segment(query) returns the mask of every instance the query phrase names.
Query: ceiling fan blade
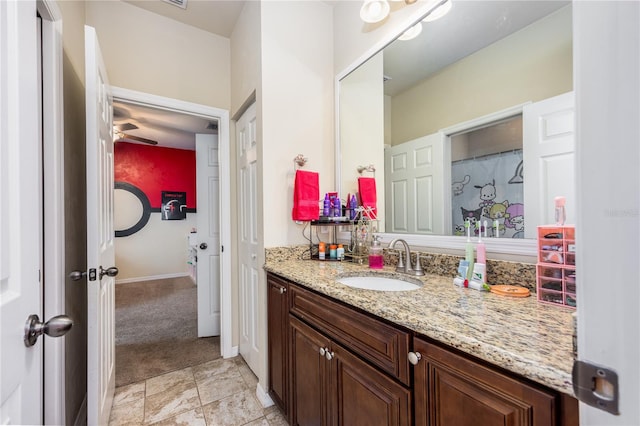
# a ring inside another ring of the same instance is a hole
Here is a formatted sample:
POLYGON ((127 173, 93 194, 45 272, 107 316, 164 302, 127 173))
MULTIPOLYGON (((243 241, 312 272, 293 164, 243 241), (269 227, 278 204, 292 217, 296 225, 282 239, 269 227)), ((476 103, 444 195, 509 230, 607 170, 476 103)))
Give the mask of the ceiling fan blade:
POLYGON ((138 129, 138 126, 134 124, 127 122, 126 123, 118 124, 113 127, 115 127, 121 132, 138 129))
POLYGON ((152 145, 157 145, 158 143, 157 141, 145 138, 132 135, 126 134, 123 133, 121 139, 128 139, 152 145))

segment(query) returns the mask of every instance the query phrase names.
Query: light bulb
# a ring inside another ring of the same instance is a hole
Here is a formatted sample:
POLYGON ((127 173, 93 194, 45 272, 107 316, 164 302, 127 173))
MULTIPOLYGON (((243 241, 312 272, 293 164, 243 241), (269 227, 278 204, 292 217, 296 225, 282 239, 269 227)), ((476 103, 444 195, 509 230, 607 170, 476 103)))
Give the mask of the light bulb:
POLYGON ((366 0, 360 10, 360 16, 363 21, 369 23, 375 23, 380 21, 387 17, 390 11, 390 6, 386 0, 366 0))

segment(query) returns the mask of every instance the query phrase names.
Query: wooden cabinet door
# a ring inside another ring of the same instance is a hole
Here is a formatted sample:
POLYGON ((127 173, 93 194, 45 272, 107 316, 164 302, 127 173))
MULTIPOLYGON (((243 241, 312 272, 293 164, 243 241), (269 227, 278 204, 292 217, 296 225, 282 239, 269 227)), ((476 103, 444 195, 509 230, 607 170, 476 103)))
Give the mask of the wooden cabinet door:
POLYGON ((546 392, 462 356, 421 340, 414 338, 414 351, 421 353, 422 358, 414 370, 415 385, 414 390, 416 409, 416 425, 445 426, 449 425, 464 426, 526 426, 552 426, 556 424, 556 408, 557 402, 554 394, 546 392))
POLYGON ((287 337, 288 327, 288 283, 268 273, 267 279, 268 289, 268 342, 269 393, 276 404, 288 415, 288 341, 287 337))
POLYGON ((411 424, 411 395, 410 391, 355 356, 339 345, 334 343, 331 349, 330 371, 331 387, 332 424, 348 426, 398 426, 411 424))
POLYGON ((328 362, 321 352, 330 347, 330 340, 290 314, 289 318, 290 358, 290 389, 291 393, 290 404, 290 424, 296 426, 319 426, 328 424, 329 402, 327 398, 329 382, 328 377, 328 362))

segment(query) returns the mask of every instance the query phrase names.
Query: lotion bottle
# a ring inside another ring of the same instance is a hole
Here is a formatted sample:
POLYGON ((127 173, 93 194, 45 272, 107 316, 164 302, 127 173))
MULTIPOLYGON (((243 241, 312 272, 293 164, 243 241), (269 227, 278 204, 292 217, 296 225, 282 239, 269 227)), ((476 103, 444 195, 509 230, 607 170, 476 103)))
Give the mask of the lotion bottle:
POLYGON ((379 240, 379 236, 373 236, 373 240, 371 246, 369 250, 369 258, 368 256, 369 264, 369 269, 382 269, 384 265, 383 253, 383 249, 381 245, 379 240))

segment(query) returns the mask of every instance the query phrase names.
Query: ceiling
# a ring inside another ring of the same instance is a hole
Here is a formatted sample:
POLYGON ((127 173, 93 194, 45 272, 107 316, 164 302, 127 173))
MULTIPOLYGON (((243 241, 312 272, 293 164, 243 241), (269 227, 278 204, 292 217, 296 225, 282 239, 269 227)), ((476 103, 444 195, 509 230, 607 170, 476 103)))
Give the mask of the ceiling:
POLYGON ((166 1, 158 0, 122 0, 125 2, 149 11, 183 23, 223 37, 230 38, 234 27, 245 3, 245 0, 186 0, 186 9, 177 6, 166 1))
POLYGON ((138 137, 156 141, 157 146, 180 149, 195 150, 195 134, 217 134, 218 125, 217 121, 198 116, 144 106, 113 101, 113 107, 114 111, 113 116, 114 129, 118 138, 115 142, 144 143, 133 138, 138 137), (124 134, 117 135, 118 131, 124 134))

